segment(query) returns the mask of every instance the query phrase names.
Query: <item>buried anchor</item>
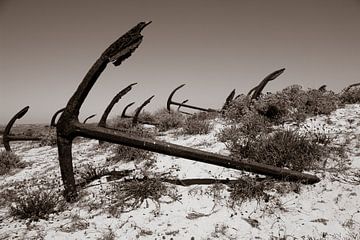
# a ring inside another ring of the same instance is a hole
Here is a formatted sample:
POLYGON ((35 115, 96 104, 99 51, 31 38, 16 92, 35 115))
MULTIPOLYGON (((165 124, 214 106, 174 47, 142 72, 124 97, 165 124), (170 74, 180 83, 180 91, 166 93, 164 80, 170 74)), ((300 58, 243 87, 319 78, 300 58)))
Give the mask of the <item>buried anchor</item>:
POLYGON ((208 108, 204 108, 186 104, 188 101, 188 99, 180 103, 180 102, 173 101, 172 99, 175 93, 176 92, 181 88, 185 86, 185 84, 182 84, 173 90, 170 94, 167 101, 167 109, 170 113, 171 111, 171 105, 175 105, 178 106, 178 111, 182 113, 187 114, 189 115, 190 113, 179 111, 179 108, 182 107, 193 109, 201 111, 210 112, 218 112, 218 113, 222 112, 227 108, 228 108, 230 104, 234 98, 235 93, 235 89, 232 91, 226 99, 225 103, 222 108, 223 109, 219 110, 208 108))
POLYGON ((156 140, 133 136, 123 132, 97 126, 93 126, 80 123, 78 119, 79 110, 84 102, 87 95, 108 63, 112 62, 116 66, 120 65, 122 61, 129 57, 141 43, 143 37, 140 32, 150 23, 141 22, 107 48, 97 61, 92 66, 69 101, 56 126, 59 158, 62 179, 64 184, 64 195, 67 201, 74 201, 77 196, 77 192, 74 174, 72 158, 72 142, 75 137, 80 136, 142 149, 164 154, 229 168, 248 171, 273 177, 279 179, 285 179, 291 181, 299 181, 305 183, 315 183, 321 181, 318 177, 308 174, 258 163, 244 160, 236 159, 230 157, 165 142, 156 140))

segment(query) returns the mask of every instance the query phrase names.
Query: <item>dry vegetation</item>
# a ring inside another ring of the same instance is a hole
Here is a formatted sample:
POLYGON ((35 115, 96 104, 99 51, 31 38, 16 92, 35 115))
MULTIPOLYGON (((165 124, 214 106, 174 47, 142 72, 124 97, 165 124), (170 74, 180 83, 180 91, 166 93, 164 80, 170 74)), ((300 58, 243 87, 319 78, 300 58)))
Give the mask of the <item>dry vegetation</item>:
POLYGON ((22 162, 18 156, 14 153, 12 152, 0 151, 0 175, 3 175, 9 173, 12 169, 19 168, 23 168, 27 165, 26 164, 22 162))
MULTIPOLYGON (((248 96, 240 95, 222 115, 214 113, 200 113, 186 116, 174 111, 169 113, 165 108, 153 113, 143 112, 140 116, 141 120, 156 123, 154 128, 146 128, 141 125, 133 126, 130 120, 118 118, 112 119, 111 126, 133 136, 156 139, 160 132, 172 130, 178 135, 188 135, 207 134, 213 130, 213 123, 216 118, 224 120, 227 124, 217 135, 217 139, 225 144, 232 157, 239 159, 245 159, 269 165, 298 171, 323 170, 329 155, 335 155, 339 158, 345 158, 343 149, 332 146, 333 139, 324 133, 324 129, 318 132, 308 129, 300 131, 299 124, 307 118, 318 115, 327 115, 345 104, 360 103, 360 88, 358 87, 336 94, 331 91, 323 91, 311 89, 303 90, 299 85, 293 85, 275 93, 262 95, 258 100, 251 100, 248 96), (289 123, 296 123, 293 128, 284 127, 289 123)), ((77 174, 80 187, 97 180, 110 173, 109 167, 128 162, 141 163, 146 163, 139 173, 111 184, 110 199, 111 203, 107 210, 114 216, 139 208, 144 204, 148 205, 150 199, 159 209, 161 203, 179 201, 180 196, 175 187, 162 181, 157 174, 151 172, 151 168, 155 160, 154 153, 147 151, 121 145, 104 144, 102 149, 112 151, 113 155, 107 158, 106 163, 103 167, 87 164, 83 165, 77 174)), ((10 201, 9 213, 16 218, 33 220, 46 219, 51 215, 64 210, 65 204, 60 193, 50 188, 37 186, 27 189, 11 190, 1 193, 2 197, 10 201)), ((230 192, 228 202, 233 209, 251 200, 268 202, 274 197, 267 193, 274 189, 281 194, 286 194, 290 192, 300 193, 303 184, 281 182, 268 178, 260 178, 250 174, 237 179, 235 183, 225 185, 219 184, 212 185, 220 189, 214 196, 220 197, 222 190, 226 189, 230 192)), ((8 174, 12 169, 26 167, 20 158, 11 152, 0 151, 0 175, 8 174)), ((48 129, 42 133, 43 139, 39 146, 56 146, 55 130, 48 129)), ((115 239, 115 233, 109 228, 100 239, 115 239)), ((28 131, 29 136, 35 132, 28 131)), ((1 205, 6 205, 2 200, 1 205)))

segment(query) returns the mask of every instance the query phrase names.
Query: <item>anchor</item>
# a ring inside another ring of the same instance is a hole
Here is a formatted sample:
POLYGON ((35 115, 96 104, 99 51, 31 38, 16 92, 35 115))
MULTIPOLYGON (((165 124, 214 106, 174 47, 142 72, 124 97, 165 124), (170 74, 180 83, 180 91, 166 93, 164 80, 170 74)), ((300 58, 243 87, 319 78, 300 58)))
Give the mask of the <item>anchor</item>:
POLYGON ((13 141, 39 141, 42 139, 39 137, 34 137, 22 135, 10 135, 10 132, 12 127, 17 119, 21 119, 28 111, 29 110, 29 106, 27 106, 23 108, 23 109, 13 116, 6 126, 3 135, 3 144, 7 152, 12 151, 10 146, 10 142, 13 141))
POLYGON ((64 186, 64 196, 67 201, 75 201, 77 194, 72 158, 72 143, 74 138, 78 136, 109 142, 151 151, 172 156, 178 157, 229 168, 248 171, 273 177, 279 179, 293 181, 299 181, 305 183, 315 183, 321 181, 318 177, 308 174, 241 159, 235 159, 230 157, 169 143, 167 142, 128 135, 127 133, 101 127, 84 124, 78 121, 79 110, 84 102, 86 97, 102 72, 111 61, 116 67, 130 56, 140 44, 143 37, 140 32, 151 22, 141 22, 130 30, 107 48, 93 65, 85 76, 77 89, 68 102, 64 111, 60 117, 56 125, 59 160, 62 179, 64 186))

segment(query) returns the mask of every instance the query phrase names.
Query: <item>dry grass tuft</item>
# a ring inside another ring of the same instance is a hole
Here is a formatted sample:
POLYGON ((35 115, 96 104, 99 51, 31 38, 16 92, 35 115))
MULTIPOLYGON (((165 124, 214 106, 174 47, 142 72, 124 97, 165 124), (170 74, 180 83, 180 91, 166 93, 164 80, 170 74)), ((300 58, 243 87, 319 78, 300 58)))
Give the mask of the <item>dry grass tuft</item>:
POLYGON ((36 221, 40 219, 47 219, 49 215, 58 212, 63 211, 65 204, 65 202, 61 195, 53 190, 45 189, 38 187, 31 190, 27 189, 17 193, 13 200, 12 205, 10 209, 10 214, 21 219, 29 219, 33 221, 36 221))
POLYGON ((110 210, 112 214, 116 214, 120 209, 120 212, 125 212, 133 210, 138 208, 148 199, 152 200, 158 207, 160 204, 160 198, 165 197, 169 197, 172 202, 178 199, 177 193, 174 187, 169 187, 162 182, 159 178, 149 178, 145 176, 141 179, 129 179, 122 182, 118 182, 113 184, 113 188, 115 195, 113 199, 113 206, 110 210))
POLYGON ((12 152, 2 151, 0 151, 0 175, 3 175, 9 173, 12 169, 19 168, 23 168, 27 165, 23 162, 22 162, 18 156, 12 152))

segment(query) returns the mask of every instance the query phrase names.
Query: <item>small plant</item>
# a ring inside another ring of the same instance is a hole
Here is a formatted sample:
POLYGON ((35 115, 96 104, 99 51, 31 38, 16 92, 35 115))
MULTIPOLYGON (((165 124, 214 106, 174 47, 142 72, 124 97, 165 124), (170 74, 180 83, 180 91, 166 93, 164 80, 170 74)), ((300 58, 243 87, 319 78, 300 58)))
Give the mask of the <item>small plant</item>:
POLYGON ((197 114, 195 114, 190 117, 187 118, 184 123, 181 133, 186 134, 192 135, 199 134, 207 134, 211 131, 212 127, 209 120, 203 117, 207 115, 197 114))
POLYGON ((109 210, 113 213, 117 213, 119 207, 120 208, 120 212, 124 212, 139 208, 145 200, 150 199, 159 207, 160 203, 160 198, 165 197, 169 197, 173 201, 177 200, 178 198, 175 188, 171 188, 167 186, 158 178, 150 178, 145 174, 142 179, 129 179, 122 182, 114 183, 113 186, 114 192, 115 192, 113 208, 109 210))
POLYGON ((268 194, 264 193, 265 188, 265 184, 261 182, 257 182, 257 181, 250 177, 244 177, 237 180, 236 183, 231 184, 229 189, 230 195, 230 199, 231 207, 234 207, 235 205, 239 206, 243 203, 247 201, 255 199, 255 200, 259 201, 263 200, 267 201, 269 198, 268 194))
POLYGON ((3 175, 8 173, 11 169, 18 168, 23 168, 27 165, 23 162, 22 162, 18 156, 12 152, 2 151, 0 151, 0 175, 3 175))
POLYGON ((172 111, 169 113, 167 109, 163 108, 165 109, 161 109, 154 113, 155 119, 158 124, 158 127, 159 131, 167 131, 173 129, 181 128, 184 122, 184 117, 181 113, 173 111, 172 111))
POLYGON ((219 141, 224 142, 228 149, 236 152, 236 149, 240 149, 243 144, 250 139, 256 139, 260 134, 264 134, 268 133, 272 131, 271 126, 268 121, 266 121, 264 117, 259 114, 255 112, 247 112, 243 117, 239 123, 233 124, 228 127, 223 128, 217 135, 219 141))
POLYGON ((12 204, 10 208, 10 214, 15 217, 19 217, 21 219, 29 219, 35 221, 42 219, 47 219, 50 214, 56 213, 62 211, 64 208, 64 201, 62 198, 62 196, 53 190, 43 189, 40 187, 30 190, 24 190, 18 193, 15 197, 12 204))

